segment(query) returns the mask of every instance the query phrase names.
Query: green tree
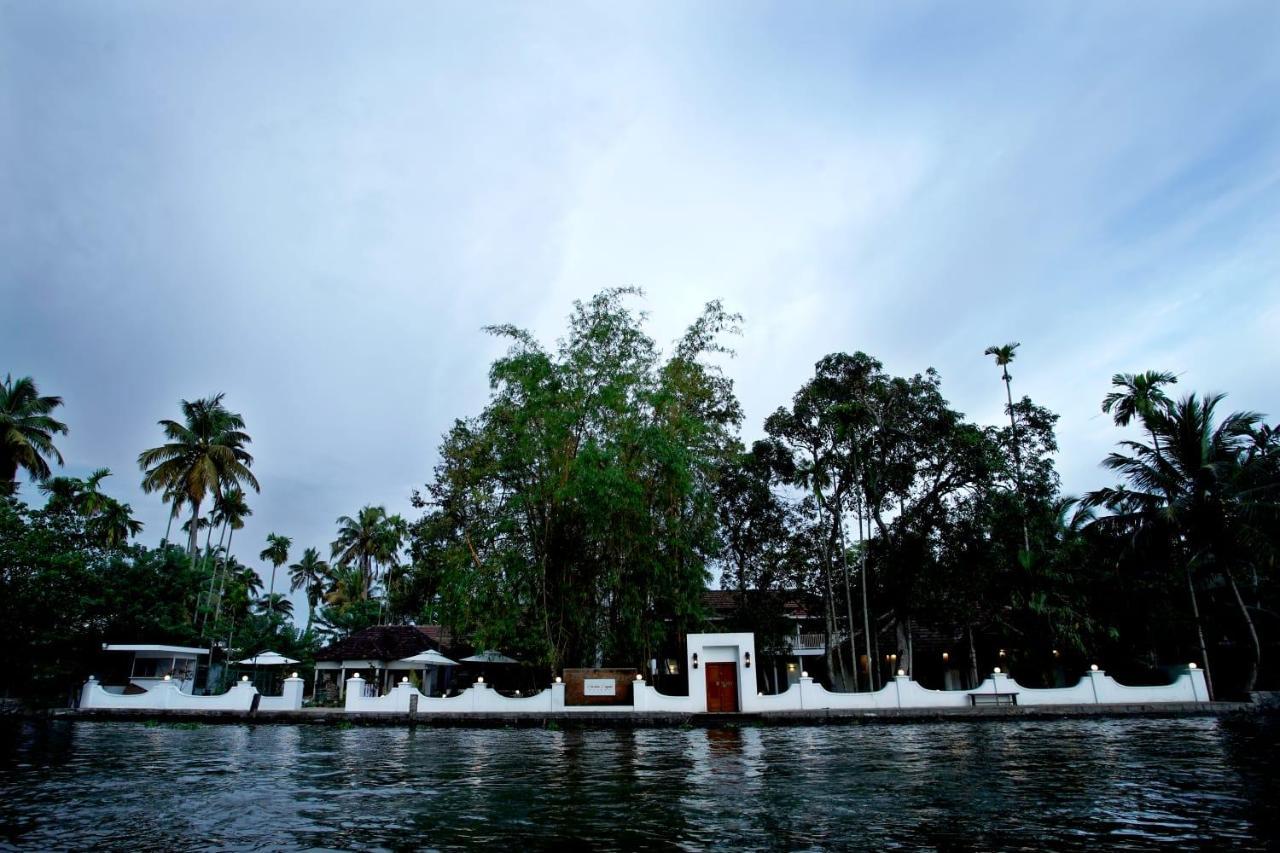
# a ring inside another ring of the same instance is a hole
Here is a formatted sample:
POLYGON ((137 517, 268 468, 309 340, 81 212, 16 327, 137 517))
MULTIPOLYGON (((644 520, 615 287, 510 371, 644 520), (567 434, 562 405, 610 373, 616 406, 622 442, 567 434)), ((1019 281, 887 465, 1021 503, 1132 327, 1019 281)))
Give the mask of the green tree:
POLYGON ((53 442, 54 434, 67 434, 68 426, 50 416, 62 403, 62 398, 55 396, 41 396, 35 383, 29 376, 15 380, 7 374, 4 382, 0 384, 0 490, 9 494, 16 490, 16 481, 19 470, 26 471, 32 480, 43 481, 51 475, 47 459, 55 459, 58 465, 63 465, 63 458, 53 442))
POLYGON ((274 586, 276 574, 279 567, 288 561, 288 551, 292 544, 291 538, 271 532, 267 537, 267 546, 259 555, 259 559, 270 561, 272 565, 272 570, 267 602, 275 602, 274 586))
POLYGON ((524 330, 505 325, 488 329, 512 344, 490 369, 491 398, 481 415, 455 424, 440 449, 441 461, 426 492, 427 521, 414 526, 415 532, 430 531, 431 542, 421 550, 433 552, 443 612, 451 624, 483 645, 509 649, 552 668, 604 659, 644 664, 666 638, 665 618, 678 634, 699 624, 709 561, 718 549, 714 485, 723 459, 733 451, 741 415, 730 383, 707 358, 724 351, 718 339, 736 329, 737 319, 713 302, 675 344, 665 361, 627 301, 637 291, 612 289, 574 307, 566 337, 550 352, 524 330))
POLYGON ((252 456, 244 449, 252 440, 243 430, 245 425, 241 416, 226 409, 222 402, 224 395, 220 394, 195 401, 181 401, 183 423, 168 419, 159 421, 167 440, 165 444, 142 452, 137 460, 144 473, 143 488, 147 493, 158 490, 182 498, 191 508, 188 549, 191 559, 195 559, 201 506, 208 495, 221 495, 227 487, 247 485, 257 491, 261 489, 251 470, 252 456))
POLYGON ((368 599, 374 584, 379 576, 379 568, 389 566, 395 562, 406 532, 406 523, 397 515, 389 515, 384 507, 364 506, 355 517, 342 516, 337 519, 338 534, 331 546, 331 560, 340 565, 358 567, 362 576, 361 598, 368 599))
POLYGON ((1112 452, 1103 463, 1128 481, 1126 485, 1098 490, 1087 495, 1086 504, 1111 510, 1096 523, 1121 532, 1142 533, 1168 544, 1167 551, 1181 563, 1191 602, 1203 662, 1208 672, 1209 664, 1197 591, 1197 578, 1218 578, 1229 589, 1252 654, 1244 690, 1253 690, 1262 658, 1262 644, 1248 606, 1242 597, 1237 578, 1240 571, 1275 558, 1272 550, 1280 482, 1267 467, 1267 456, 1255 454, 1261 416, 1253 412, 1235 412, 1219 419, 1216 409, 1225 395, 1215 394, 1201 398, 1192 393, 1166 408, 1152 410, 1145 419, 1153 442, 1122 441, 1122 452, 1112 452))
POLYGON ((328 563, 322 559, 318 550, 314 548, 306 548, 300 560, 290 566, 291 593, 304 589, 308 604, 308 617, 306 632, 310 632, 314 620, 315 610, 321 599, 330 570, 328 563))

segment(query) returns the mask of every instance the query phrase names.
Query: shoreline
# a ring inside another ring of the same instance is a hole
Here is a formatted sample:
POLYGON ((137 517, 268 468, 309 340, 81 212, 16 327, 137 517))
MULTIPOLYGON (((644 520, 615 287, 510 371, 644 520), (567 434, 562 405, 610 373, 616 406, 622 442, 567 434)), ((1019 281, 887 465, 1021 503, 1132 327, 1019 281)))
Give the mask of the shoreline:
POLYGON ((616 711, 587 711, 544 713, 391 713, 349 712, 342 708, 310 708, 288 711, 232 711, 61 709, 19 712, 13 718, 31 721, 146 722, 173 723, 359 726, 370 727, 528 728, 567 729, 722 728, 809 726, 862 724, 1101 718, 1151 718, 1220 717, 1263 713, 1266 709, 1249 702, 1209 702, 1203 703, 1036 706, 1001 706, 941 709, 824 710, 737 713, 692 713, 616 711))

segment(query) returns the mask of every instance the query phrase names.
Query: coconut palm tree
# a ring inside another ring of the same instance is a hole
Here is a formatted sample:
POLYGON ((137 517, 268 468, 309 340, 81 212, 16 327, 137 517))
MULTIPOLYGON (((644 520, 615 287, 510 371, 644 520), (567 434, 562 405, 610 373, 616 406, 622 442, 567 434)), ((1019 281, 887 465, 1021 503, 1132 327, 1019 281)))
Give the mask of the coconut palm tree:
POLYGON ((256 612, 263 615, 272 615, 281 614, 292 617, 294 608, 292 602, 286 595, 282 594, 272 594, 254 601, 253 607, 256 612))
MULTIPOLYGON (((1011 342, 1001 346, 991 345, 984 351, 985 355, 993 356, 996 364, 1002 371, 1002 378, 1006 388, 1008 412, 1011 424, 1012 444, 1015 468, 1015 476, 1020 498, 1023 493, 1021 461, 1016 419, 1011 397, 1011 377, 1006 367, 1014 360, 1016 351, 1021 345, 1017 342, 1011 342)), ((1029 533, 1024 509, 1022 524, 1024 537, 1024 550, 1029 556, 1030 552, 1029 533)))
POLYGON ((407 529, 406 523, 398 516, 388 516, 384 507, 364 506, 355 517, 343 516, 336 521, 339 526, 338 536, 331 545, 331 560, 342 566, 354 565, 359 569, 362 577, 361 598, 367 599, 379 565, 387 565, 395 560, 407 529))
POLYGON ((1162 387, 1178 383, 1177 376, 1170 372, 1149 370, 1138 374, 1116 373, 1112 378, 1112 385, 1117 389, 1108 394, 1102 402, 1102 413, 1111 414, 1116 425, 1124 427, 1136 418, 1147 428, 1157 451, 1159 446, 1158 436, 1150 427, 1149 423, 1157 413, 1167 413, 1172 405, 1162 387))
POLYGON ((4 382, 0 384, 0 492, 11 493, 16 489, 16 479, 19 470, 25 470, 33 481, 44 481, 51 473, 47 459, 55 459, 58 465, 63 465, 63 458, 53 442, 54 434, 68 434, 68 426, 50 416, 62 403, 62 398, 55 396, 41 396, 35 383, 29 376, 15 380, 7 374, 4 382))
POLYGON ((253 514, 245 499, 245 493, 240 488, 230 488, 224 493, 215 510, 227 533, 226 546, 221 564, 221 571, 216 563, 214 573, 218 578, 218 591, 215 605, 214 622, 220 617, 222 600, 229 565, 235 562, 231 555, 234 533, 244 527, 244 519, 253 514))
POLYGON ((1154 533, 1164 539, 1182 560, 1207 675, 1208 663, 1195 587, 1195 574, 1217 576, 1231 592, 1254 653, 1245 689, 1253 689, 1261 659, 1261 642, 1236 580, 1236 572, 1254 560, 1266 559, 1265 548, 1280 517, 1276 510, 1280 484, 1273 473, 1257 468, 1259 457, 1250 453, 1261 416, 1253 412, 1235 412, 1218 420, 1216 410, 1224 395, 1216 394, 1200 398, 1192 393, 1163 410, 1153 409, 1146 418, 1153 442, 1123 441, 1120 446, 1128 452, 1113 452, 1103 464, 1123 476, 1128 485, 1095 491, 1086 497, 1085 505, 1106 507, 1114 514, 1098 522, 1154 533))
POLYGON ((243 430, 245 424, 241 416, 226 409, 222 402, 224 395, 220 393, 215 396, 194 401, 181 401, 183 423, 168 419, 159 421, 167 440, 165 444, 142 452, 137 459, 144 472, 143 489, 147 492, 162 490, 168 494, 180 495, 191 507, 188 548, 191 559, 195 559, 201 506, 208 495, 219 495, 229 486, 246 484, 259 491, 259 484, 250 469, 253 459, 245 448, 252 440, 243 430))
POLYGON ((288 561, 288 551, 292 543, 291 538, 274 533, 270 533, 267 537, 267 547, 260 553, 259 558, 263 560, 269 560, 272 564, 272 571, 268 598, 269 602, 275 600, 274 586, 277 569, 288 561))
POLYGON ((125 545, 130 538, 139 535, 144 527, 143 523, 132 517, 132 510, 129 504, 109 499, 108 503, 90 520, 90 528, 94 536, 104 547, 112 549, 125 545))
POLYGON ((306 631, 310 632, 314 619, 314 613, 323 593, 330 569, 328 563, 321 558, 317 548, 307 548, 298 562, 290 565, 291 593, 305 588, 308 607, 308 618, 306 631))

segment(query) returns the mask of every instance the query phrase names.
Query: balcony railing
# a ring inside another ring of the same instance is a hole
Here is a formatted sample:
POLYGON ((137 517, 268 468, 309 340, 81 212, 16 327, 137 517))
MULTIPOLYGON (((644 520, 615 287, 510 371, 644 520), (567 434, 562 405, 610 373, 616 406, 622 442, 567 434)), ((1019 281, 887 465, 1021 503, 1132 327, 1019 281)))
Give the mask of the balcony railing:
POLYGON ((800 634, 789 637, 790 644, 792 652, 816 651, 820 652, 825 650, 825 634, 800 634))

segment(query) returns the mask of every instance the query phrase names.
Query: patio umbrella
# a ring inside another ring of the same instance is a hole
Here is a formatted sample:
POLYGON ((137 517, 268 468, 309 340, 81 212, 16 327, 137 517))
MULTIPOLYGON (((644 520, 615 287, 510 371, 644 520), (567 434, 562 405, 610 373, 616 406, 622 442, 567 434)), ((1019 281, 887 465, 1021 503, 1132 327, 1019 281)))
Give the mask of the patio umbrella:
POLYGON ((461 659, 465 662, 470 662, 492 664, 516 664, 518 661, 493 650, 487 650, 477 654, 461 659))
POLYGON ((423 664, 423 686, 425 691, 427 685, 426 668, 430 666, 458 666, 456 662, 433 649, 429 649, 425 651, 407 658, 399 659, 403 662, 423 664))
POLYGON ((286 657, 274 651, 269 650, 260 653, 256 656, 236 662, 241 665, 266 666, 296 664, 300 662, 298 660, 286 657))
POLYGON ((455 666, 459 663, 452 660, 435 650, 430 649, 413 656, 401 659, 402 662, 419 663, 426 665, 447 666, 455 666))

